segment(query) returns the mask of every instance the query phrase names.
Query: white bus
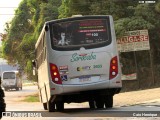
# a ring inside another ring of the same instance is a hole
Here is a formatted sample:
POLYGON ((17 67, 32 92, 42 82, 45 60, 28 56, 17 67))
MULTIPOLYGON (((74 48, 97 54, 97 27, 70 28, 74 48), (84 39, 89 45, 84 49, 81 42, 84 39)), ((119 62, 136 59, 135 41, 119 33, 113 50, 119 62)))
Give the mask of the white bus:
POLYGON ((120 92, 122 86, 121 77, 121 72, 118 53, 117 50, 116 40, 113 21, 112 16, 82 16, 80 17, 74 17, 63 19, 50 21, 46 22, 44 26, 37 42, 35 46, 36 52, 36 58, 34 63, 36 67, 38 82, 40 97, 42 104, 43 102, 44 109, 47 109, 51 112, 56 110, 60 111, 64 110, 64 103, 69 103, 74 102, 79 103, 88 101, 90 108, 109 108, 113 106, 113 95, 120 92))

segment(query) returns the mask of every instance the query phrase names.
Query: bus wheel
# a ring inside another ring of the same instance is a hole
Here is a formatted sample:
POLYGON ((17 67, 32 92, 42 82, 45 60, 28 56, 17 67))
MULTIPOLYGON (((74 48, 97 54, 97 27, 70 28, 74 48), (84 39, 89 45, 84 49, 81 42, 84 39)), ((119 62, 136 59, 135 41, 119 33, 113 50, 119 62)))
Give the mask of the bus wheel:
POLYGON ((89 105, 91 109, 95 109, 96 108, 95 101, 94 100, 90 100, 89 103, 89 105))
POLYGON ((113 106, 113 96, 112 95, 108 95, 107 97, 106 95, 105 106, 107 108, 112 108, 113 106))
POLYGON ((48 110, 47 106, 47 102, 45 103, 43 103, 44 110, 48 110))
POLYGON ((61 111, 60 112, 64 110, 64 103, 61 101, 60 101, 56 103, 56 107, 57 111, 61 111))
POLYGON ((102 96, 97 96, 96 101, 95 99, 96 103, 97 108, 104 108, 104 97, 102 96))
POLYGON ((48 111, 51 112, 55 112, 55 103, 50 101, 49 101, 47 105, 48 105, 47 108, 48 106, 48 111))
POLYGON ((100 101, 96 101, 96 104, 97 108, 104 108, 104 102, 100 101))

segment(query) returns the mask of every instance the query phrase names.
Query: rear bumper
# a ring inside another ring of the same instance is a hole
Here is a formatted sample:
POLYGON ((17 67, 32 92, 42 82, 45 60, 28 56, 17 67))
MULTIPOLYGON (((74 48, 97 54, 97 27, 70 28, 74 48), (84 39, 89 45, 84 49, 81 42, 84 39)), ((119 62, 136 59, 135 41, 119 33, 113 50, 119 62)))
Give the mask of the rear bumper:
POLYGON ((60 94, 58 95, 62 94, 66 94, 68 93, 68 94, 76 92, 85 91, 97 90, 117 88, 121 88, 122 86, 121 76, 119 74, 117 77, 111 80, 105 80, 97 82, 85 84, 81 84, 65 85, 57 85, 53 87, 57 88, 55 90, 51 90, 51 95, 60 94))
POLYGON ((109 88, 111 89, 107 88, 109 89, 102 89, 94 90, 82 91, 78 92, 66 93, 60 95, 65 95, 63 96, 68 95, 78 95, 82 94, 87 95, 114 95, 120 93, 121 89, 122 88, 109 88))
MULTIPOLYGON (((112 87, 109 83, 111 82, 109 81, 104 81, 102 82, 95 83, 90 84, 86 84, 79 86, 81 85, 62 85, 64 86, 59 85, 58 87, 54 89, 50 88, 50 93, 48 97, 48 100, 55 101, 55 102, 59 101, 63 101, 64 102, 69 103, 73 102, 78 103, 96 99, 100 96, 104 97, 108 95, 110 96, 114 96, 114 95, 119 93, 121 91, 122 85, 120 82, 117 86, 116 82, 115 83, 116 85, 112 84, 112 87), (58 90, 58 94, 57 92, 58 90)), ((113 83, 114 81, 114 80, 112 81, 113 83)))

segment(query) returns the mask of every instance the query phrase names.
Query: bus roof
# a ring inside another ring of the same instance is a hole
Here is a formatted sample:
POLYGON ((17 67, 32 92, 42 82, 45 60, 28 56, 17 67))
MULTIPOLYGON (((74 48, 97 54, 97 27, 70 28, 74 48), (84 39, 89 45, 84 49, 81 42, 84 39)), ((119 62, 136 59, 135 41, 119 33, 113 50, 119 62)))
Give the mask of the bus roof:
POLYGON ((57 21, 61 21, 59 22, 63 21, 72 20, 77 20, 86 18, 90 19, 89 18, 95 19, 93 18, 98 18, 98 17, 102 19, 102 18, 111 17, 113 16, 109 15, 88 15, 84 16, 78 15, 74 15, 71 17, 66 18, 51 20, 52 21, 48 21, 44 24, 49 25, 47 24, 57 21))

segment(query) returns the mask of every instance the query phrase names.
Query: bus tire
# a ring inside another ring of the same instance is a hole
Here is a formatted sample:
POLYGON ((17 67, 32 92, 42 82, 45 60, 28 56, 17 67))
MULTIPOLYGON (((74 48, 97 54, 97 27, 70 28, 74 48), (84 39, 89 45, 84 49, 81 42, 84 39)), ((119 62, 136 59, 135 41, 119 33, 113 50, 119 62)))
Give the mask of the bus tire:
POLYGON ((107 95, 106 98, 105 103, 105 107, 108 108, 112 108, 113 106, 113 95, 107 95))
POLYGON ((50 101, 49 101, 47 105, 48 105, 47 108, 48 106, 48 111, 51 112, 55 112, 55 103, 50 101))
POLYGON ((91 100, 90 99, 89 104, 90 109, 95 109, 96 108, 95 101, 93 100, 91 100))
POLYGON ((100 95, 98 95, 95 101, 96 101, 96 107, 99 108, 104 108, 104 96, 100 95))
POLYGON ((60 101, 56 103, 56 107, 57 111, 61 112, 62 111, 64 110, 64 103, 61 101, 60 101))
POLYGON ((104 108, 104 102, 100 101, 96 101, 96 104, 97 108, 104 108))
POLYGON ((42 104, 44 105, 43 106, 44 110, 48 110, 47 106, 47 102, 42 104))

